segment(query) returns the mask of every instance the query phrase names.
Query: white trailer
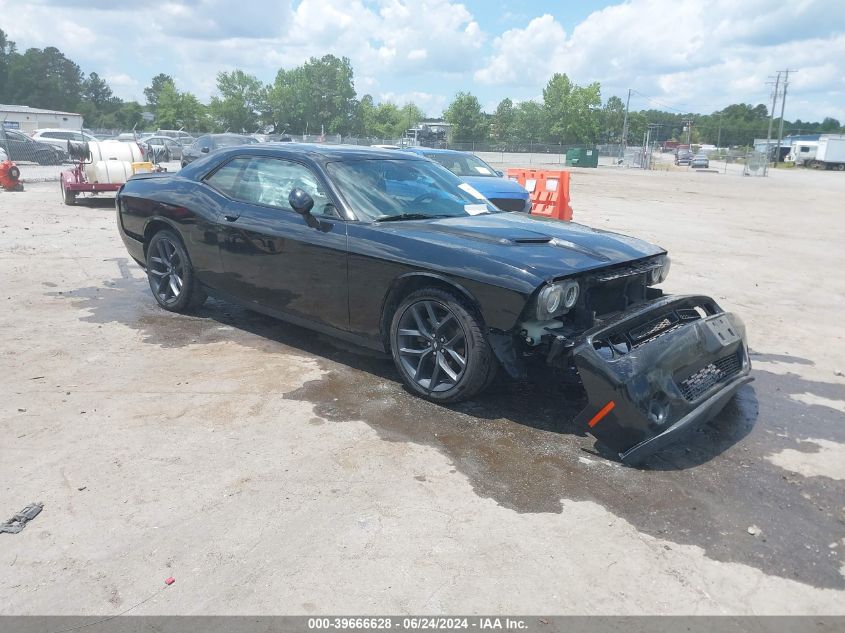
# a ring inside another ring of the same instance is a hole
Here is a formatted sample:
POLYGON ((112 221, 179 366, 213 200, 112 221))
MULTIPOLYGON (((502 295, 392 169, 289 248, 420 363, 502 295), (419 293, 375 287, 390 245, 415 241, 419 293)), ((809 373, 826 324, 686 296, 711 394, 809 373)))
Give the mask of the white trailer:
POLYGON ((787 161, 794 161, 797 167, 804 165, 815 158, 818 146, 818 141, 797 141, 791 144, 790 154, 786 158, 787 161))
POLYGON ((815 158, 811 161, 807 161, 806 165, 818 169, 833 169, 841 171, 845 171, 845 135, 822 135, 819 139, 815 158))

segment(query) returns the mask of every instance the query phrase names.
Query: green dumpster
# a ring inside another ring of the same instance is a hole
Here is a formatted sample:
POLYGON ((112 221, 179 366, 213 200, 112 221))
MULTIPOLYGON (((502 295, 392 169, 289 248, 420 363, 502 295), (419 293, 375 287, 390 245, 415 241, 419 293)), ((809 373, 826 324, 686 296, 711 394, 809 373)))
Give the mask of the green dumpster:
POLYGON ((569 148, 566 153, 566 165, 568 166, 597 168, 598 164, 598 151, 594 148, 569 148))

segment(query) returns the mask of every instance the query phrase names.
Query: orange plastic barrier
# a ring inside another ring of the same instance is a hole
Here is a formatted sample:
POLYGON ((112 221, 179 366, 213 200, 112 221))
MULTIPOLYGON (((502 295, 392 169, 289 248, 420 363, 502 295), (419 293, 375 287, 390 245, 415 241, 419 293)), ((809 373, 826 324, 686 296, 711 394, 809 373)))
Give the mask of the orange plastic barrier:
POLYGON ((512 168, 507 171, 508 178, 515 180, 529 191, 532 203, 532 214, 567 221, 572 220, 572 211, 569 191, 570 173, 566 171, 550 170, 540 170, 517 168, 512 168))

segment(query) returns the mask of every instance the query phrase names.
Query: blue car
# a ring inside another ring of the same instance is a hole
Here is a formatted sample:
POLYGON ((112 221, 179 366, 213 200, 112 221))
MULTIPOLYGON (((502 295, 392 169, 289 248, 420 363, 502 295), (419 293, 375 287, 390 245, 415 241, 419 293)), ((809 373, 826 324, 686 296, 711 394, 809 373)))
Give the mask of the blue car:
POLYGON ((414 147, 405 150, 433 160, 446 168, 474 188, 498 208, 505 211, 531 212, 531 202, 529 192, 516 182, 503 177, 503 173, 496 170, 479 158, 469 153, 453 150, 414 147))

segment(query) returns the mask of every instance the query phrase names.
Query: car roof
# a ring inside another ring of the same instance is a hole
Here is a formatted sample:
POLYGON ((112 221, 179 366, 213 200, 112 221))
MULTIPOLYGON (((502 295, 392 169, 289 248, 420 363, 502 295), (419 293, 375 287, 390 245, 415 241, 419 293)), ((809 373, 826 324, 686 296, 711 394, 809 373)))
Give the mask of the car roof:
POLYGON ((215 166, 244 153, 255 156, 265 156, 296 159, 323 165, 330 162, 338 162, 373 159, 420 161, 426 159, 411 153, 392 150, 374 149, 366 146, 314 144, 287 142, 269 142, 231 146, 208 155, 214 158, 212 163, 206 158, 192 162, 179 173, 191 178, 205 172, 213 165, 215 166))
POLYGON ((83 133, 91 135, 90 132, 82 131, 78 129, 64 128, 38 128, 32 133, 35 134, 45 132, 71 132, 78 133, 83 132, 83 133))
POLYGON ((422 147, 410 147, 405 150, 419 154, 433 154, 456 155, 461 155, 465 156, 470 153, 457 150, 422 147))
MULTIPOLYGON (((306 154, 316 158, 323 158, 326 162, 334 160, 377 159, 417 159, 391 149, 374 148, 367 146, 345 145, 334 145, 288 142, 269 142, 261 144, 262 149, 278 151, 283 149, 286 154, 306 154)), ((256 147, 252 144, 250 148, 256 147)))

